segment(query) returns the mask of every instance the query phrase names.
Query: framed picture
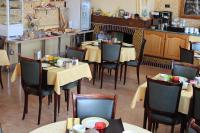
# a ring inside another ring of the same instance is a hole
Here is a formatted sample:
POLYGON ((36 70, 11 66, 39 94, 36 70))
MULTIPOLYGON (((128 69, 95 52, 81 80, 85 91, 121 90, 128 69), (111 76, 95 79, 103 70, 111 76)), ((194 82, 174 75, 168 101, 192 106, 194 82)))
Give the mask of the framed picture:
POLYGON ((183 18, 189 18, 196 19, 200 19, 200 0, 181 0, 180 13, 180 17, 183 18))

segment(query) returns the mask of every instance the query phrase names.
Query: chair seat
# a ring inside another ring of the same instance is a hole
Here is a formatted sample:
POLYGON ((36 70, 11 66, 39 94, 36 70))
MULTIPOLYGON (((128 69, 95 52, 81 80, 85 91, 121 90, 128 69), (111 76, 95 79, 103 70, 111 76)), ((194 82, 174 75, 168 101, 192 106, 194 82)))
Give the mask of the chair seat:
POLYGON ((138 61, 136 60, 132 60, 128 62, 127 63, 128 66, 132 66, 136 67, 138 65, 138 61))
POLYGON ((162 122, 160 123, 170 124, 178 124, 182 122, 183 120, 183 115, 180 114, 173 118, 171 118, 167 116, 160 115, 158 114, 152 113, 152 120, 162 122), (175 123, 174 122, 175 120, 175 123))
POLYGON ((188 133, 197 133, 194 129, 190 128, 188 129, 188 133))
POLYGON ((71 89, 77 86, 78 85, 78 81, 74 81, 74 82, 69 83, 63 86, 62 89, 62 90, 66 90, 71 89))
MULTIPOLYGON (((52 95, 54 91, 53 86, 46 86, 46 87, 42 89, 41 94, 43 96, 45 96, 52 95)), ((30 94, 34 95, 39 96, 40 94, 39 90, 36 88, 30 87, 32 88, 28 87, 27 86, 26 91, 29 95, 30 94)))
POLYGON ((118 66, 117 65, 116 63, 112 63, 106 62, 102 64, 102 66, 103 68, 114 69, 118 66))

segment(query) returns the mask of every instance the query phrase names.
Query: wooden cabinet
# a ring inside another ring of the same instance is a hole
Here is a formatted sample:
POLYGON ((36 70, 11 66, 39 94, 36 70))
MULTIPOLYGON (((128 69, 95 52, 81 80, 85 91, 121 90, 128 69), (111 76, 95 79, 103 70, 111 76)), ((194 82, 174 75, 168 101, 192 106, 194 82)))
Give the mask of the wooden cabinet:
POLYGON ((188 39, 189 39, 188 35, 183 35, 171 33, 167 33, 166 36, 165 47, 164 54, 164 58, 174 59, 175 60, 179 60, 180 58, 180 51, 179 47, 186 48, 188 47, 188 39))
POLYGON ((165 34, 164 32, 152 31, 147 31, 147 29, 144 33, 144 38, 146 39, 146 43, 145 47, 144 52, 145 55, 149 55, 159 57, 163 57, 164 46, 165 40, 165 34))
POLYGON ((145 55, 157 57, 171 59, 175 60, 179 60, 180 56, 180 51, 179 47, 188 48, 189 36, 187 35, 175 33, 170 32, 166 32, 149 30, 145 30, 144 35, 145 40, 146 38, 146 43, 145 47, 144 52, 145 55))

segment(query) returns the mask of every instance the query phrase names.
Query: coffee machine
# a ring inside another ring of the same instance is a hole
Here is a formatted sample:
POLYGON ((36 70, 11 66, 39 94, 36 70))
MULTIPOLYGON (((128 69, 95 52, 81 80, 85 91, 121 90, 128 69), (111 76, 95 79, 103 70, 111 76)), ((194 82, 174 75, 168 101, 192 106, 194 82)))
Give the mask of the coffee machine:
POLYGON ((168 11, 153 11, 152 13, 151 11, 152 24, 156 29, 160 29, 162 30, 167 27, 171 25, 172 19, 172 12, 168 11))

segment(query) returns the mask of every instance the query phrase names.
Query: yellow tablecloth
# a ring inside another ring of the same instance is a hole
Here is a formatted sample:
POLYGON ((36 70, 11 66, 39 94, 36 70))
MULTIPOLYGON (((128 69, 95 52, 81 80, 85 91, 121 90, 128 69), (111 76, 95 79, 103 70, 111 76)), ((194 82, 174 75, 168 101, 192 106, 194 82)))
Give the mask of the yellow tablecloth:
POLYGON ((6 50, 0 50, 0 66, 3 66, 10 65, 10 64, 7 54, 6 50))
MULTIPOLYGON (((178 110, 179 112, 184 114, 188 114, 190 103, 190 101, 193 95, 193 90, 191 85, 188 85, 188 89, 187 90, 183 90, 181 91, 181 95, 179 104, 179 108, 178 110)), ((138 87, 136 92, 132 100, 131 107, 133 110, 136 106, 136 103, 139 101, 144 101, 146 91, 147 83, 148 82, 146 82, 142 84, 138 87)), ((159 74, 154 77, 155 79, 159 77, 159 74)))
MULTIPOLYGON (((82 46, 82 48, 87 49, 85 57, 85 60, 87 60, 91 62, 95 62, 100 63, 101 61, 101 48, 100 50, 98 46, 87 45, 83 45, 85 46, 82 46)), ((123 47, 122 46, 120 57, 120 62, 130 61, 131 60, 135 60, 136 56, 135 48, 123 47)))
MULTIPOLYGON (((59 95, 61 94, 60 87, 71 82, 84 78, 88 78, 90 81, 92 78, 91 71, 89 65, 86 63, 79 62, 79 64, 67 69, 63 68, 51 67, 47 68, 48 71, 47 76, 47 84, 50 85, 54 85, 54 89, 57 94, 59 95)), ((17 64, 13 73, 11 77, 11 82, 14 82, 16 79, 21 73, 20 70, 21 72, 20 64, 17 64)))

